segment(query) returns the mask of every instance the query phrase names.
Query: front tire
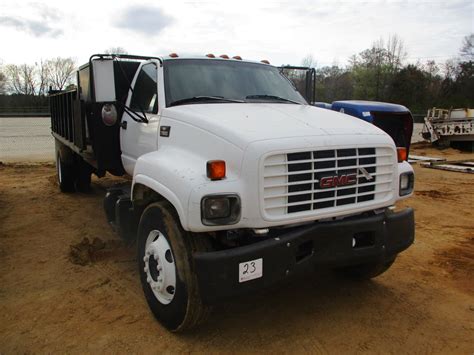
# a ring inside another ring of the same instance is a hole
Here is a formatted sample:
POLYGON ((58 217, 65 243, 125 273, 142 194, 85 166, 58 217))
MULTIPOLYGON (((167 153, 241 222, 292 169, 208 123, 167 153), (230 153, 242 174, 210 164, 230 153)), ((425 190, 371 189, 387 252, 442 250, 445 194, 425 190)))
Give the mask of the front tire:
POLYGON ((361 280, 366 280, 374 278, 384 273, 391 267, 395 260, 395 257, 394 257, 387 260, 361 264, 357 265, 354 265, 336 269, 336 272, 344 277, 352 279, 361 280))
POLYGON ((199 292, 192 256, 193 252, 206 251, 210 250, 210 243, 206 236, 200 235, 191 235, 182 229, 178 216, 172 206, 166 201, 151 203, 144 211, 140 220, 138 231, 138 266, 143 290, 148 304, 156 319, 170 331, 182 331, 193 327, 205 320, 210 312, 210 307, 203 305, 199 292))

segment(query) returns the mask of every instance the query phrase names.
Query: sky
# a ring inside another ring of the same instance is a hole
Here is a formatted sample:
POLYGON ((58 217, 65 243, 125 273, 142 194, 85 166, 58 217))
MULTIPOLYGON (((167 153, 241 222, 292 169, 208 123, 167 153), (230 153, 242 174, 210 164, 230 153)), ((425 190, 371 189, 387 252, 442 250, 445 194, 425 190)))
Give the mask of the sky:
POLYGON ((408 62, 431 59, 442 62, 457 55, 464 36, 474 32, 474 0, 396 1, 383 0, 363 1, 321 1, 317 0, 271 1, 248 0, 228 1, 95 0, 69 1, 44 0, 40 2, 17 0, 2 0, 0 4, 0 63, 32 63, 52 57, 73 57, 79 65, 86 62, 91 54, 102 53, 110 47, 124 47, 130 54, 153 55, 166 55, 173 52, 183 55, 203 55, 209 53, 235 55, 254 60, 268 59, 274 65, 288 64, 299 65, 304 57, 311 55, 319 66, 335 64, 345 65, 349 57, 370 47, 375 40, 396 34, 404 41, 408 62))

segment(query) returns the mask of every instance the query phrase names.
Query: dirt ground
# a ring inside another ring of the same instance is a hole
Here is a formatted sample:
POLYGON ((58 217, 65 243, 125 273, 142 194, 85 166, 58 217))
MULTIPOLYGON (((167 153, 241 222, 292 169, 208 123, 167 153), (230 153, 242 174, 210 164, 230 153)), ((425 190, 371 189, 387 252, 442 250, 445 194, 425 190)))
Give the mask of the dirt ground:
MULTIPOLYGON (((219 305, 207 323, 188 334, 170 334, 155 321, 148 309, 142 293, 136 266, 134 248, 124 247, 106 222, 102 209, 102 199, 106 188, 115 182, 111 179, 94 180, 92 194, 60 194, 55 183, 55 169, 51 163, 23 165, 19 163, 0 164, 0 353, 109 353, 204 352, 379 353, 449 353, 472 354, 474 350, 474 175, 423 168, 416 165, 416 191, 414 197, 403 202, 400 206, 413 206, 416 211, 416 243, 400 255, 393 267, 385 274, 372 281, 364 282, 349 282, 335 277, 332 273, 322 270, 296 278, 271 290, 219 305), (70 262, 71 246, 81 242, 86 236, 90 242, 93 261, 83 266, 70 262)), ((461 153, 452 149, 439 151, 424 144, 416 144, 413 153, 418 155, 443 156, 453 159, 474 159, 474 154, 461 153)))

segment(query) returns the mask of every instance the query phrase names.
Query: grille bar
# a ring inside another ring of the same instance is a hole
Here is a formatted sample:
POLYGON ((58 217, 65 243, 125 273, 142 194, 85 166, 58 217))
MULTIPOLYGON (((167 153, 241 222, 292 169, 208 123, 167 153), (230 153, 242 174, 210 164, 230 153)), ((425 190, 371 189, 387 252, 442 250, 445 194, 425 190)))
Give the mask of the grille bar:
MULTIPOLYGON (((265 207, 268 209, 274 209, 278 208, 296 206, 313 203, 324 202, 342 199, 360 196, 370 195, 375 193, 371 191, 370 192, 348 195, 338 196, 330 198, 318 199, 309 200, 305 201, 297 202, 290 203, 265 207)), ((392 190, 390 189, 384 189, 386 190, 377 191, 377 193, 384 193, 389 192, 392 190)))
MULTIPOLYGON (((303 163, 310 163, 317 162, 332 161, 347 160, 354 159, 354 157, 339 157, 337 158, 312 159, 304 160, 292 161, 273 163, 265 164, 264 167, 267 167, 283 165, 287 165, 303 163)), ((389 154, 385 154, 383 155, 359 155, 360 158, 379 158, 390 157, 393 155, 389 154)))
MULTIPOLYGON (((306 174, 324 172, 339 170, 343 170, 356 169, 360 167, 359 165, 352 165, 354 166, 334 167, 333 168, 317 169, 306 170, 284 173, 267 175, 264 177, 272 177, 285 176, 302 174, 306 174)), ((367 168, 368 167, 376 167, 391 166, 394 164, 390 163, 385 163, 387 164, 375 164, 363 165, 362 167, 367 168)))
MULTIPOLYGON (((303 184, 308 183, 318 182, 318 180, 308 180, 304 181, 301 181, 285 183, 271 185, 267 185, 266 184, 265 189, 269 189, 274 188, 288 186, 303 184)), ((388 171, 390 172, 375 173, 371 173, 371 176, 376 177, 374 176, 392 175, 392 171, 388 171)), ((364 175, 359 175, 356 177, 360 178, 365 176, 364 175)))
MULTIPOLYGON (((349 186, 330 188, 325 189, 323 190, 319 189, 307 190, 299 192, 292 192, 290 193, 280 194, 272 196, 264 196, 264 199, 281 198, 279 197, 292 196, 301 195, 309 193, 324 193, 330 191, 342 190, 347 189, 353 189, 358 185, 349 185, 349 186)), ((363 185, 366 186, 371 186, 383 184, 388 184, 392 182, 390 181, 377 181, 379 182, 367 183, 363 185)), ((342 197, 348 197, 350 196, 346 195, 342 197)))

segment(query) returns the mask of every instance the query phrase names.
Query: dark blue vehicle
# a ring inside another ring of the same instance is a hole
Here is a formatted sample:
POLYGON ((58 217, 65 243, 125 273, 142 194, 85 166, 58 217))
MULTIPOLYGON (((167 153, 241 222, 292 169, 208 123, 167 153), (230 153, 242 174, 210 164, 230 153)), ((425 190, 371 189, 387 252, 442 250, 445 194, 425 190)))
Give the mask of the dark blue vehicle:
POLYGON ((359 118, 375 125, 383 130, 391 136, 394 141, 397 148, 403 147, 406 148, 406 155, 408 155, 413 128, 413 118, 411 112, 404 106, 397 104, 373 101, 351 100, 345 100, 341 101, 336 101, 331 104, 320 103, 316 103, 315 106, 333 110, 359 118))

